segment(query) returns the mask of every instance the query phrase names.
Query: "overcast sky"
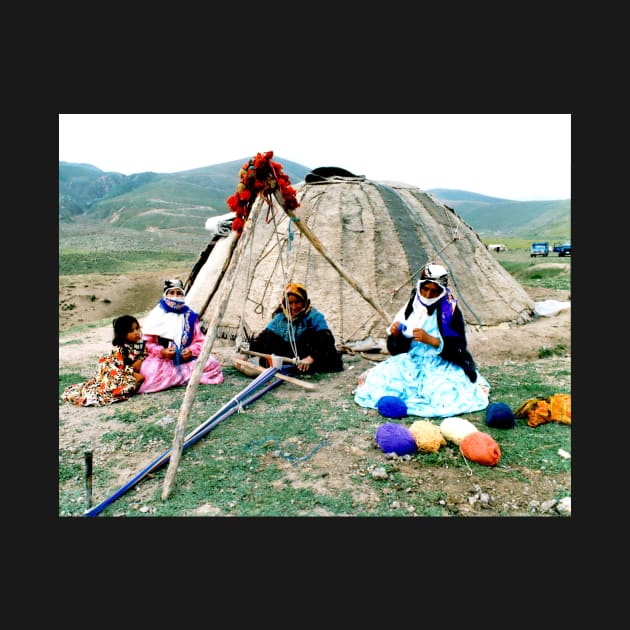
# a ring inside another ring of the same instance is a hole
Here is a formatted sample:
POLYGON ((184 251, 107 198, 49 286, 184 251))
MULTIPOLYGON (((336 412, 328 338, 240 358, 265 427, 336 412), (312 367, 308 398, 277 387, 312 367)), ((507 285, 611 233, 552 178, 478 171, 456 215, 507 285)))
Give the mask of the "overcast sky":
POLYGON ((59 161, 90 164, 104 171, 128 175, 147 171, 173 173, 241 159, 246 161, 260 152, 273 151, 275 160, 281 163, 283 158, 311 168, 336 166, 375 181, 397 181, 428 190, 435 188, 458 189, 495 197, 521 201, 567 199, 571 197, 571 114, 59 114, 59 161))

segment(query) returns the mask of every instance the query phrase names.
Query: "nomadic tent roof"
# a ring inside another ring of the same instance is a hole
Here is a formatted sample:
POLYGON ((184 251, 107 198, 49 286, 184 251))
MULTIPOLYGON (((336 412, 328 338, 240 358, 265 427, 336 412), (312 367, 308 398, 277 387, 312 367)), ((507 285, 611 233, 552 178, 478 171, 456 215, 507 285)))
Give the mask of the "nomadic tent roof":
POLYGON ((386 329, 399 309, 406 303, 424 264, 430 262, 442 264, 450 271, 449 286, 458 300, 467 325, 476 326, 517 325, 532 320, 535 304, 522 287, 495 259, 472 228, 453 210, 417 187, 398 182, 376 182, 335 167, 323 167, 308 174, 304 181, 293 186, 299 206, 289 213, 283 209, 281 196, 256 198, 240 240, 233 233, 217 240, 209 256, 196 275, 186 295, 187 303, 200 313, 203 324, 213 320, 217 328, 217 339, 237 339, 237 331, 256 332, 264 327, 281 298, 283 287, 290 281, 304 283, 314 307, 323 312, 338 344, 386 337, 386 329), (345 271, 359 285, 354 287, 338 269, 345 271), (223 295, 220 317, 217 311, 218 295, 223 295), (308 239, 299 228, 306 228, 315 238, 308 239))

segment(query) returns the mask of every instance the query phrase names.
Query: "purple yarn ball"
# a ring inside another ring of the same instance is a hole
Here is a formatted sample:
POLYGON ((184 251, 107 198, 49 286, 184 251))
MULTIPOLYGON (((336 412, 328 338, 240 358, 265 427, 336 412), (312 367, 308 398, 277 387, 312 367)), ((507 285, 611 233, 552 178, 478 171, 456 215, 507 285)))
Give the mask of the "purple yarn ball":
POLYGON ((413 436, 407 427, 394 423, 388 422, 378 427, 376 431, 375 438, 378 445, 384 453, 395 453, 400 456, 407 454, 414 454, 417 450, 416 444, 413 436))

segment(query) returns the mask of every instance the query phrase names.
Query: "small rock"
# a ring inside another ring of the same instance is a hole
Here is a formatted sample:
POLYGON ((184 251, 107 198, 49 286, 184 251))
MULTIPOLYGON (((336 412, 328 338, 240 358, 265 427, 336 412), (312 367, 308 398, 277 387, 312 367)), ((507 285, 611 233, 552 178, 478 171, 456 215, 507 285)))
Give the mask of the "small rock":
POLYGON ((378 467, 373 470, 371 474, 373 479, 387 479, 388 477, 386 470, 382 467, 378 467))
POLYGON ((560 500, 555 506, 556 511, 563 516, 571 516, 571 497, 569 496, 560 500))

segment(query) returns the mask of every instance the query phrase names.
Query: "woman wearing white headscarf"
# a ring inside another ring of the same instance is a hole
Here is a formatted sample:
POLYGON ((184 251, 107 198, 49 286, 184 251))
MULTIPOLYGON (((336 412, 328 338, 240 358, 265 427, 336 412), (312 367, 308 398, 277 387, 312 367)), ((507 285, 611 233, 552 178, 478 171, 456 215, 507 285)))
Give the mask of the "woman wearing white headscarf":
MULTIPOLYGON (((149 393, 187 384, 195 367, 195 361, 201 352, 205 337, 201 330, 198 314, 185 304, 183 282, 178 280, 165 280, 163 297, 144 319, 142 329, 146 347, 147 356, 141 365, 141 373, 144 379, 137 393, 149 393)), ((221 384, 224 379, 220 363, 210 355, 199 380, 199 384, 221 384)))
POLYGON ((420 279, 407 304, 400 309, 388 330, 387 347, 391 357, 363 373, 359 378, 359 386, 355 391, 355 402, 362 406, 376 409, 381 396, 396 396, 406 403, 408 415, 428 417, 446 417, 482 410, 488 406, 489 384, 478 372, 467 346, 463 316, 448 286, 448 271, 444 266, 428 263, 422 270, 420 279))

